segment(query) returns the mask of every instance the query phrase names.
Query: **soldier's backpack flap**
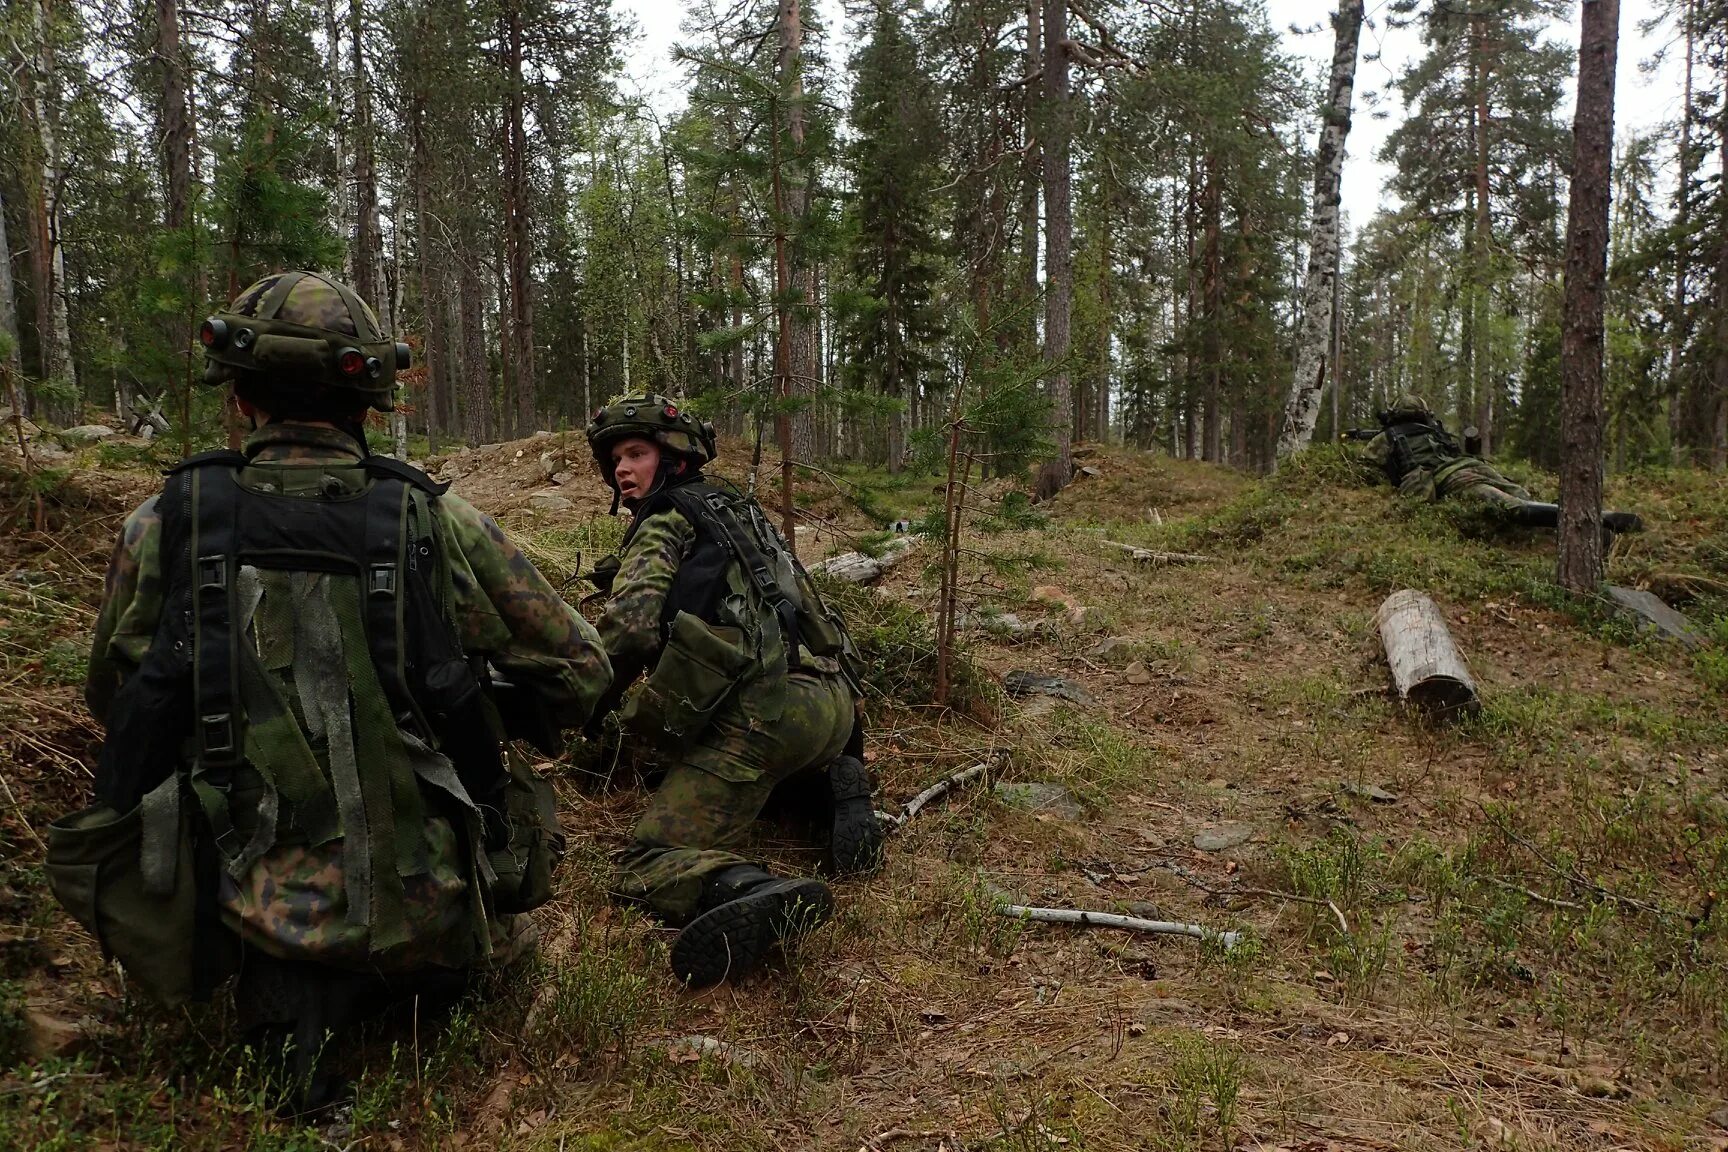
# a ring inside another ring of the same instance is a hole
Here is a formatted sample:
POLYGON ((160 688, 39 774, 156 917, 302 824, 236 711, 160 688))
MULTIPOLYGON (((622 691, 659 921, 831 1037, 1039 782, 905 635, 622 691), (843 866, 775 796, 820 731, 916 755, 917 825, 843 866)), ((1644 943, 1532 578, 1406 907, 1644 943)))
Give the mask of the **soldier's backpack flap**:
POLYGON ((236 938, 210 916, 201 915, 199 883, 209 884, 195 861, 195 804, 182 794, 180 778, 175 775, 145 796, 142 802, 124 814, 100 803, 49 824, 45 870, 51 891, 67 911, 98 940, 105 956, 119 960, 131 980, 150 997, 170 1007, 204 997, 233 970, 238 959, 236 938))
POLYGON ((491 906, 498 913, 528 912, 547 902, 552 896, 552 871, 565 852, 566 838, 557 815, 556 798, 550 782, 539 776, 522 755, 508 755, 509 772, 503 791, 509 830, 506 842, 488 849, 487 856, 495 878, 491 886, 491 906))
POLYGON ((680 611, 673 621, 656 667, 643 685, 626 702, 620 718, 630 728, 670 748, 679 748, 702 734, 717 711, 737 688, 755 658, 741 630, 707 623, 692 613, 680 611))

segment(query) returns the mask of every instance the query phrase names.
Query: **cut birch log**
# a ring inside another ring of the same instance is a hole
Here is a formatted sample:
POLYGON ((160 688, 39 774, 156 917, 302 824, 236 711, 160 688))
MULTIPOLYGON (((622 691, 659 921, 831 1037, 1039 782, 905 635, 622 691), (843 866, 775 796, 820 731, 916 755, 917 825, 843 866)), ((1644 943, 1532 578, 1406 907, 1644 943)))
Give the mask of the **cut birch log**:
POLYGON ((1473 712, 1479 707, 1475 683, 1438 607, 1426 594, 1408 588, 1391 594, 1380 606, 1375 618, 1399 699, 1413 703, 1436 718, 1447 719, 1459 711, 1473 712))
POLYGON ((842 553, 816 564, 812 570, 830 578, 850 583, 867 584, 879 578, 901 560, 917 541, 916 536, 897 536, 885 547, 879 557, 872 557, 861 552, 842 553))
POLYGON ((1217 940, 1227 952, 1241 940, 1241 933, 1234 931, 1220 931, 1201 925, 1177 922, 1151 920, 1116 914, 1074 909, 1031 907, 1003 903, 997 909, 1000 915, 1033 922, 1075 924, 1088 927, 1107 927, 1154 934, 1182 935, 1202 940, 1217 940))

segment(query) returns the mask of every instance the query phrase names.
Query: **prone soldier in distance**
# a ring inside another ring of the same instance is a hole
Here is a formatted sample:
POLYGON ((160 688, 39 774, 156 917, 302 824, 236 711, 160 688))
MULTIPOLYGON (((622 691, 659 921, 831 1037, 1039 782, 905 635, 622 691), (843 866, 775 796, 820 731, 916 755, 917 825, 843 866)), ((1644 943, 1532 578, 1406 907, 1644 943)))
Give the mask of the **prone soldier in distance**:
POLYGON ((777 878, 735 851, 777 785, 806 772, 824 773, 831 805, 830 865, 836 874, 860 873, 876 866, 883 841, 864 764, 855 688, 845 665, 849 644, 842 621, 830 611, 756 501, 701 474, 717 452, 713 428, 662 396, 637 396, 597 410, 587 430, 597 469, 634 517, 617 557, 602 563, 594 579, 611 593, 599 629, 617 674, 606 707, 619 705, 622 727, 657 744, 668 767, 616 868, 612 891, 681 929, 669 957, 677 977, 698 987, 754 969, 774 945, 821 923, 831 914, 832 894, 819 878, 777 878), (646 680, 624 696, 640 673, 646 680))
MULTIPOLYGON (((1530 494, 1480 457, 1481 443, 1473 428, 1465 428, 1462 444, 1417 395, 1404 394, 1392 408, 1377 414, 1379 428, 1346 430, 1345 439, 1368 442, 1363 457, 1403 495, 1431 501, 1454 496, 1484 501, 1505 511, 1514 522, 1533 527, 1557 527, 1559 506, 1533 500, 1530 494)), ((1633 513, 1610 511, 1603 513, 1604 530, 1616 533, 1641 531, 1642 520, 1633 513)))
POLYGON ((86 701, 106 730, 92 807, 51 826, 47 871, 57 897, 125 967, 133 984, 168 1004, 204 998, 232 974, 240 1027, 278 1051, 291 1050, 303 1109, 331 1102, 337 1083, 317 1061, 328 1032, 401 994, 458 992, 472 970, 505 965, 532 952, 536 932, 525 912, 549 898, 551 870, 564 845, 549 787, 504 741, 583 725, 608 685, 610 667, 595 630, 569 607, 491 519, 410 466, 369 454, 362 424, 368 408, 392 409, 396 371, 408 360, 350 288, 313 273, 291 272, 263 278, 202 326, 207 385, 231 384, 239 410, 255 423, 243 451, 192 456, 125 523, 111 560, 89 662, 86 701), (511 707, 501 712, 489 683, 495 674, 510 684, 511 707))

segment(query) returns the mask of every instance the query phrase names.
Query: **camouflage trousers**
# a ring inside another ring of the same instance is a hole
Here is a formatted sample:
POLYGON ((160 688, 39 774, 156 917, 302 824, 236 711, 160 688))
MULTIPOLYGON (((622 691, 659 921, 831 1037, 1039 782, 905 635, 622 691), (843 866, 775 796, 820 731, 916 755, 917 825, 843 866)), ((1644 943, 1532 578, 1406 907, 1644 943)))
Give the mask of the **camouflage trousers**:
POLYGON ((742 842, 776 785, 807 769, 824 767, 844 750, 854 722, 853 696, 845 681, 837 676, 789 675, 784 716, 773 726, 752 726, 736 708, 724 708, 700 739, 673 764, 655 791, 636 828, 632 844, 620 856, 611 886, 615 897, 644 904, 669 924, 680 926, 696 915, 705 878, 732 866, 751 862, 732 850, 742 842))
POLYGON ((1434 500, 1456 496, 1482 500, 1508 508, 1515 508, 1531 502, 1530 493, 1510 480, 1489 464, 1473 457, 1461 457, 1447 462, 1436 469, 1416 469, 1407 474, 1400 485, 1400 494, 1434 500))

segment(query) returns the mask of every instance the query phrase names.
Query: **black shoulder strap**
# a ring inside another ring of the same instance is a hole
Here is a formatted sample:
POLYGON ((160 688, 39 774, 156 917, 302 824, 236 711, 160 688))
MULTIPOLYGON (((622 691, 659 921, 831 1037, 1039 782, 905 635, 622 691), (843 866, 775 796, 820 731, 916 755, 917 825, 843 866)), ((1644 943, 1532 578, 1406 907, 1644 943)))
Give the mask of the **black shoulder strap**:
POLYGON ((436 482, 423 471, 408 464, 390 457, 369 455, 362 464, 373 477, 388 477, 416 487, 434 497, 444 495, 450 484, 436 482))
POLYGON ((177 473, 212 465, 223 465, 233 468, 242 467, 249 463, 249 458, 243 453, 226 449, 218 449, 195 454, 185 458, 164 474, 171 476, 177 473))
POLYGON ((207 769, 230 770, 241 762, 243 749, 242 717, 235 703, 239 700, 237 635, 232 623, 236 615, 238 566, 235 549, 241 492, 233 468, 224 471, 193 465, 197 470, 191 474, 191 538, 188 552, 193 610, 193 670, 196 713, 195 733, 200 764, 207 769))

